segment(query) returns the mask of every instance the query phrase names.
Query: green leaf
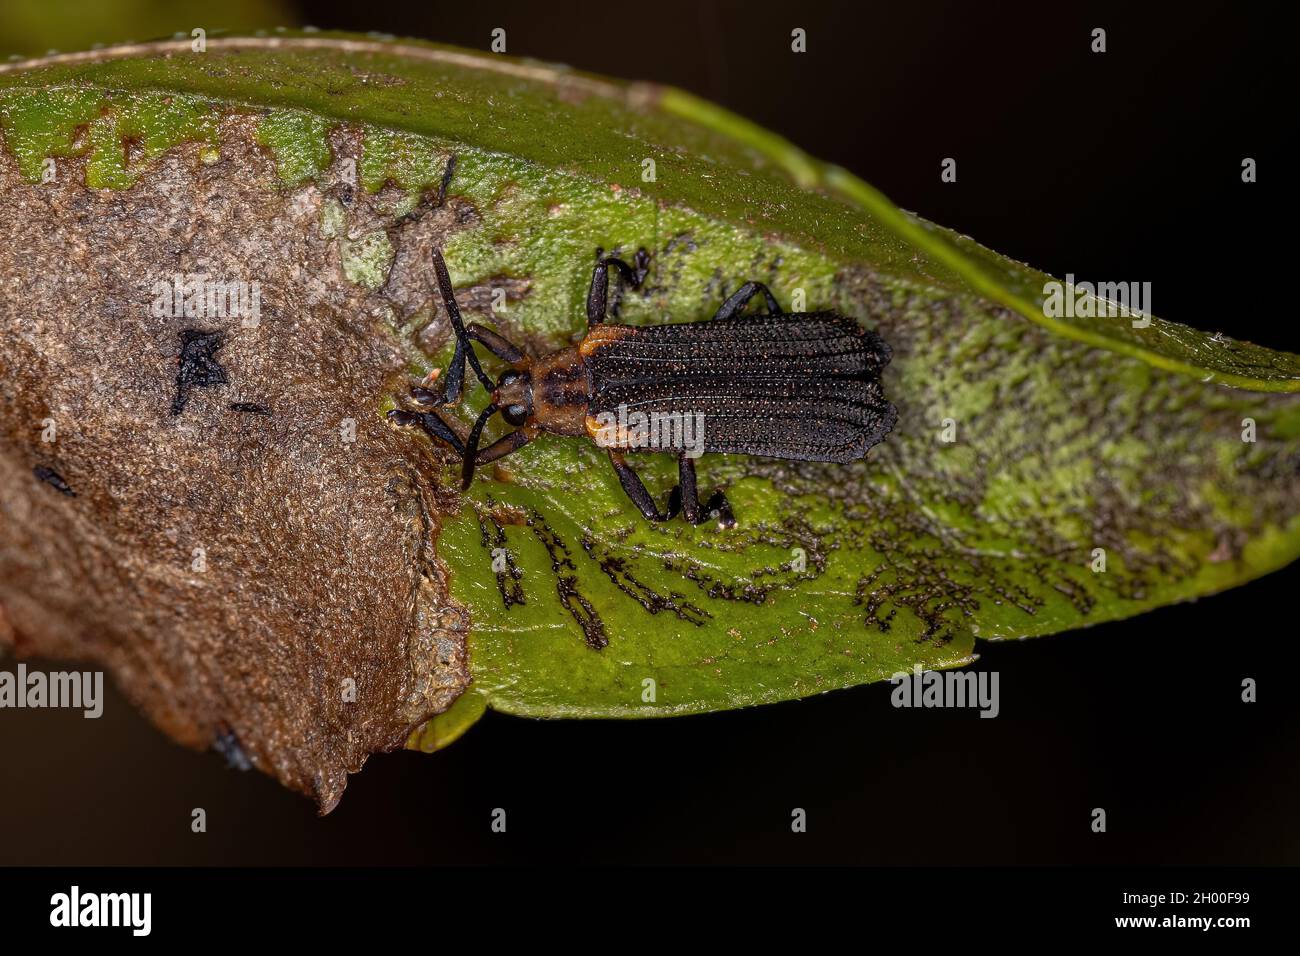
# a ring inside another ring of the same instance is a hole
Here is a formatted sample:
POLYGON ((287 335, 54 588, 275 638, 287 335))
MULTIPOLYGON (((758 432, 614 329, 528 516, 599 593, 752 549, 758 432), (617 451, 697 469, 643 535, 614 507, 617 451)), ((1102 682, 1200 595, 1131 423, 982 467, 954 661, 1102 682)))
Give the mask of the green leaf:
MULTIPOLYGON (((265 115, 259 140, 276 155, 285 184, 325 175, 330 129, 346 125, 362 138, 359 184, 372 192, 397 186, 414 199, 437 182, 449 151, 460 157, 450 195, 474 210, 447 236, 444 250, 459 289, 506 289, 507 305, 492 316, 480 294, 468 309, 534 349, 558 348, 579 335, 594 248, 653 251, 647 288, 624 297, 621 317, 632 324, 705 319, 745 279, 766 281, 784 304, 801 293, 808 309, 837 309, 878 330, 895 350, 883 382, 900 424, 864 463, 832 467, 710 455, 700 462, 701 491, 725 487, 740 521, 734 531, 645 523, 628 502, 599 450, 587 443, 546 437, 499 464, 444 514, 436 549, 448 572, 450 600, 469 614, 473 690, 411 741, 430 750, 457 736, 486 706, 521 715, 591 717, 661 716, 761 704, 884 679, 901 670, 960 666, 974 659, 977 639, 1026 638, 1111 620, 1230 587, 1289 563, 1300 549, 1300 400, 1300 358, 1156 319, 1048 317, 1043 308, 1047 276, 896 208, 865 183, 720 109, 676 90, 612 81, 549 66, 420 43, 321 35, 215 39, 201 56, 163 45, 0 72, 0 123, 27 176, 39 176, 41 157, 89 151, 96 186, 127 187, 131 173, 115 144, 129 121, 148 145, 208 136, 204 110, 237 108, 265 115), (74 136, 83 124, 120 124, 100 138, 74 136)), ((350 280, 377 289, 391 266, 392 247, 339 234, 350 280)), ((674 481, 671 461, 639 455, 635 463, 661 502, 674 481)), ((446 361, 411 348, 413 372, 446 361)), ((413 437, 411 455, 442 453, 413 437)), ((376 396, 375 416, 392 406, 392 396, 376 396)), ((476 390, 462 411, 482 405, 476 390)))

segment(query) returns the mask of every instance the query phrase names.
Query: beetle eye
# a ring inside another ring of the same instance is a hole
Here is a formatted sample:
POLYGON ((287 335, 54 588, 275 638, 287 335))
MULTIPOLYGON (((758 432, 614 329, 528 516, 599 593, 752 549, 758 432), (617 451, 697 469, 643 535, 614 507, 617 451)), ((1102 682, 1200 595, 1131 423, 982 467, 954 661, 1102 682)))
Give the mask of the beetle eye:
POLYGON ((513 404, 503 409, 501 413, 504 420, 510 425, 516 427, 520 427, 524 425, 528 416, 528 411, 525 405, 519 404, 513 404))

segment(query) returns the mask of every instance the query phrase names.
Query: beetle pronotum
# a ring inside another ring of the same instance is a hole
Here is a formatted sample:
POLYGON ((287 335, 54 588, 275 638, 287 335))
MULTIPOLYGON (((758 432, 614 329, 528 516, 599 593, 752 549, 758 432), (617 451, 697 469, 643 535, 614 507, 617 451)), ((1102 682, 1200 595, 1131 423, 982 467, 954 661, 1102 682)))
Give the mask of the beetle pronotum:
POLYGON ((388 416, 399 425, 416 425, 462 454, 464 487, 469 488, 476 466, 492 462, 523 447, 543 432, 574 437, 589 436, 605 447, 624 491, 648 520, 667 521, 680 512, 692 524, 714 515, 721 526, 735 525, 730 506, 720 490, 701 507, 692 452, 737 453, 791 460, 846 463, 863 457, 892 429, 898 413, 885 398, 879 378, 892 353, 879 335, 832 311, 784 314, 766 285, 751 280, 735 291, 708 321, 640 327, 606 323, 609 269, 613 268, 635 290, 648 274, 649 254, 639 249, 633 265, 598 250, 587 301, 587 331, 580 343, 534 359, 485 325, 463 323, 442 253, 435 247, 432 256, 437 282, 455 334, 456 350, 439 391, 416 385, 408 397, 413 410, 392 410, 388 416), (612 420, 625 421, 629 411, 643 415, 690 416, 704 425, 698 449, 678 448, 679 480, 662 512, 624 456, 626 451, 665 450, 652 432, 609 427, 612 420), (432 409, 459 401, 467 362, 491 397, 463 441, 432 409), (512 367, 495 383, 486 375, 473 349, 476 341, 512 367), (516 429, 483 449, 478 445, 488 419, 497 412, 516 429), (767 313, 740 314, 754 296, 762 295, 767 313))

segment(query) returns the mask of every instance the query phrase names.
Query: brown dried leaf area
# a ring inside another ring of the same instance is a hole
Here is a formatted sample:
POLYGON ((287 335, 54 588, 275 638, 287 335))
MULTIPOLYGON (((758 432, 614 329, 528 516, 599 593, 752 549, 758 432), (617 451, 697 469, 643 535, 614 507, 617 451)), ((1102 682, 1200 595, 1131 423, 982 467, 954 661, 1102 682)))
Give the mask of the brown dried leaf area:
MULTIPOLYGON (((439 509, 435 465, 383 421, 379 403, 402 384, 408 356, 398 331, 430 307, 423 255, 433 237, 472 210, 434 209, 389 231, 396 255, 387 282, 373 292, 347 281, 337 241, 320 227, 331 186, 283 187, 270 157, 254 144, 251 118, 226 118, 220 160, 205 164, 196 144, 172 150, 128 191, 88 190, 78 161, 61 159, 55 183, 23 183, 7 153, 0 156, 0 268, 4 277, 0 341, 0 639, 19 654, 92 662, 109 670, 127 695, 172 737, 195 748, 218 746, 332 809, 369 753, 401 747, 413 727, 448 707, 469 682, 464 614, 446 600, 445 572, 433 554, 439 509), (157 286, 196 274, 218 283, 246 283, 236 315, 170 315, 157 286)), ((340 188, 349 222, 384 221, 386 199, 340 188)), ((340 132, 334 141, 336 162, 357 154, 356 137, 340 132)))

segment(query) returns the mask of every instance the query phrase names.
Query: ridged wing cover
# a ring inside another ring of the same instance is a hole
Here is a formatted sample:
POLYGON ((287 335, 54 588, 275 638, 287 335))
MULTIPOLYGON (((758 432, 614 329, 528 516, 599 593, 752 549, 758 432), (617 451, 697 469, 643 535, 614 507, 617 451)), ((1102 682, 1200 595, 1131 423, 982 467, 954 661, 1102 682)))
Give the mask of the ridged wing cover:
POLYGON ((703 414, 703 447, 706 452, 738 453, 793 460, 843 462, 860 459, 889 433, 898 418, 895 407, 885 398, 879 378, 892 350, 877 334, 836 313, 818 312, 639 327, 611 326, 595 328, 582 349, 591 378, 590 416, 617 415, 621 405, 627 412, 703 414))

